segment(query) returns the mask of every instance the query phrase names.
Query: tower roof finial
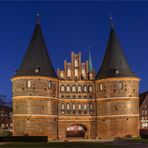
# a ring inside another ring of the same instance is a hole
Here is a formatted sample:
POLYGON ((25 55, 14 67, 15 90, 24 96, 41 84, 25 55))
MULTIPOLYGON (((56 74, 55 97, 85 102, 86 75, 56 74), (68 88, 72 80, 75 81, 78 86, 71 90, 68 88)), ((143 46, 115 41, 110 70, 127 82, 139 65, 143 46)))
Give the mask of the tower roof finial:
POLYGON ((40 15, 39 13, 36 14, 37 24, 41 24, 40 23, 39 19, 40 15))
POLYGON ((93 66, 92 62, 91 51, 90 52, 91 48, 92 47, 88 47, 88 53, 89 51, 88 56, 88 71, 91 72, 93 71, 93 66))
POLYGON ((114 28, 113 21, 112 12, 111 14, 110 12, 109 17, 111 28, 114 28))

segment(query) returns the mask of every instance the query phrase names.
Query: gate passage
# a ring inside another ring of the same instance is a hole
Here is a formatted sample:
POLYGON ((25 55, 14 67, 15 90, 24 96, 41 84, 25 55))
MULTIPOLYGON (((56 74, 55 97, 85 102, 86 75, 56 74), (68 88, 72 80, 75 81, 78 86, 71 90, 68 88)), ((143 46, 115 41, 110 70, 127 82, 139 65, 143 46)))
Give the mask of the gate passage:
POLYGON ((86 132, 86 129, 83 125, 79 124, 74 124, 70 126, 66 129, 66 135, 67 139, 69 137, 84 137, 86 132))

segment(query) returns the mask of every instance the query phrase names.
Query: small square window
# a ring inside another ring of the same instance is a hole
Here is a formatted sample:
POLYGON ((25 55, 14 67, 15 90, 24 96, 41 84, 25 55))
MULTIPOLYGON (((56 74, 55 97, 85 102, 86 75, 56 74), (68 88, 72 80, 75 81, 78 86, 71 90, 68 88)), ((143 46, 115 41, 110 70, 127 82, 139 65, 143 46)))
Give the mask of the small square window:
POLYGON ((35 73, 39 73, 40 69, 39 67, 37 68, 35 68, 35 73))

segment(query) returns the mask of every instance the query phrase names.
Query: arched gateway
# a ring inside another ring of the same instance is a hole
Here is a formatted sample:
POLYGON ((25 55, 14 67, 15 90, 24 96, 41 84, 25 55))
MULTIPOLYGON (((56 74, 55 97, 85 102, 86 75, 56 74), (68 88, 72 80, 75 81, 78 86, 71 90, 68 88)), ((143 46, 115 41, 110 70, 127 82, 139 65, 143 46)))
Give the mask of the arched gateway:
POLYGON ((87 129, 87 128, 81 124, 73 124, 69 126, 66 128, 66 135, 67 139, 69 137, 83 137, 84 139, 87 129))

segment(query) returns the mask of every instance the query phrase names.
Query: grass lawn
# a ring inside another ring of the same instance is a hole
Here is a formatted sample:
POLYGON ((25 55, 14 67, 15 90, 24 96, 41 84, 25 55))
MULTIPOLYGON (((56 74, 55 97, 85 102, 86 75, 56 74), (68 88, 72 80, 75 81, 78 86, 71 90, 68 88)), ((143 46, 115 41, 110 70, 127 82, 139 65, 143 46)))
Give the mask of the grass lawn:
POLYGON ((127 140, 135 142, 141 142, 148 143, 148 139, 137 138, 133 139, 135 138, 131 139, 127 139, 127 140))
POLYGON ((58 142, 42 143, 31 143, 27 142, 25 143, 10 143, 2 145, 0 145, 0 148, 119 148, 116 146, 107 145, 102 143, 98 143, 82 142, 58 142))
POLYGON ((39 142, 38 143, 32 142, 13 142, 2 144, 0 141, 0 148, 141 148, 146 147, 148 148, 148 139, 141 139, 136 138, 134 139, 122 139, 112 142, 105 143, 91 142, 51 142, 47 143, 39 142))

